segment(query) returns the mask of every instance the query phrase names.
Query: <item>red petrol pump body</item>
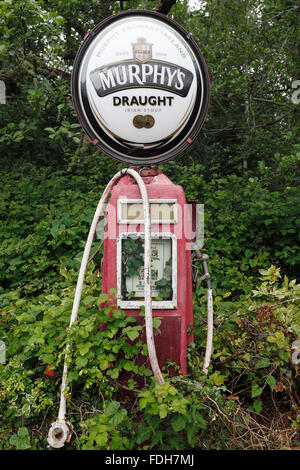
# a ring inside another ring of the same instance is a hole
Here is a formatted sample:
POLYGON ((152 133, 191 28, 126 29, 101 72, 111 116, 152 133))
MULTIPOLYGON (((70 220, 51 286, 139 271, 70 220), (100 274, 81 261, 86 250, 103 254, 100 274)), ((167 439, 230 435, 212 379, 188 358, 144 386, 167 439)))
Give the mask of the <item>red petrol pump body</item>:
MULTIPOLYGON (((192 225, 190 208, 187 203, 182 187, 174 184, 159 170, 156 175, 144 177, 150 204, 151 222, 151 260, 152 308, 153 316, 161 318, 160 332, 154 338, 158 363, 161 368, 169 361, 178 365, 182 374, 186 374, 187 364, 186 358, 187 344, 193 341, 192 263, 190 245, 192 235, 191 230, 192 225)), ((141 264, 136 266, 136 272, 126 273, 126 264, 130 258, 130 248, 126 250, 126 241, 132 240, 136 249, 138 239, 142 249, 143 232, 142 201, 139 189, 133 178, 125 175, 113 189, 106 213, 102 274, 102 292, 109 293, 111 288, 117 288, 117 306, 125 310, 127 315, 136 316, 138 323, 142 324, 145 320, 140 314, 140 309, 143 304, 143 268, 141 264)))

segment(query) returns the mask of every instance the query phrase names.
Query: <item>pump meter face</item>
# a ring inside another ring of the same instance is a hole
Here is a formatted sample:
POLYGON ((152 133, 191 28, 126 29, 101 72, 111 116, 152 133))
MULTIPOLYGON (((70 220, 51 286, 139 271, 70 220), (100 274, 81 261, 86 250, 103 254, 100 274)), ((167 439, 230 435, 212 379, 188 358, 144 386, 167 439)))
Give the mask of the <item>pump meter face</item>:
POLYGON ((204 60, 196 44, 189 34, 179 25, 169 18, 154 12, 138 10, 120 13, 103 21, 87 35, 76 57, 72 75, 72 97, 79 120, 90 141, 110 156, 131 164, 151 164, 170 159, 183 150, 193 141, 202 126, 209 105, 209 78, 204 60))
MULTIPOLYGON (((117 284, 118 298, 118 305, 123 308, 139 308, 144 302, 144 262, 143 258, 144 252, 144 234, 139 232, 135 233, 124 232, 120 236, 117 242, 117 260, 118 280, 117 284)), ((153 308, 157 308, 166 309, 175 308, 177 303, 177 274, 176 237, 171 233, 160 233, 152 233, 151 248, 151 281, 153 308)))

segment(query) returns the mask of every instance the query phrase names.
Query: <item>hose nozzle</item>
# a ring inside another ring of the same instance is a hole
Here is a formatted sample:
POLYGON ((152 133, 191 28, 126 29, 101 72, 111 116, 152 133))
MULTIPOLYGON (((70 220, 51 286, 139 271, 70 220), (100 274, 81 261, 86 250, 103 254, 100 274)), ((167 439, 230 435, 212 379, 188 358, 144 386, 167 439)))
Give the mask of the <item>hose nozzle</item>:
POLYGON ((56 420, 50 427, 47 440, 49 445, 54 448, 60 448, 64 446, 65 442, 69 443, 70 441, 73 430, 73 428, 72 423, 61 420, 56 420))

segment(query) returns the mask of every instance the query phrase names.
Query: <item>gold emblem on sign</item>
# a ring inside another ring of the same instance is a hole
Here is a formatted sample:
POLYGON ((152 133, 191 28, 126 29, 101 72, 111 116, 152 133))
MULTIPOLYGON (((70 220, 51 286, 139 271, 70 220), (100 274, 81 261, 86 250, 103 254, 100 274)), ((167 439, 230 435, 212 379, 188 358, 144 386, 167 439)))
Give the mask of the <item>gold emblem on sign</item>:
POLYGON ((152 57, 152 43, 147 43, 146 39, 144 38, 138 38, 136 43, 132 43, 133 53, 133 57, 141 62, 144 62, 151 59, 152 57))
POLYGON ((133 119, 133 125, 137 128, 139 129, 144 128, 148 129, 153 127, 155 120, 152 115, 144 115, 146 116, 140 115, 136 115, 133 119))

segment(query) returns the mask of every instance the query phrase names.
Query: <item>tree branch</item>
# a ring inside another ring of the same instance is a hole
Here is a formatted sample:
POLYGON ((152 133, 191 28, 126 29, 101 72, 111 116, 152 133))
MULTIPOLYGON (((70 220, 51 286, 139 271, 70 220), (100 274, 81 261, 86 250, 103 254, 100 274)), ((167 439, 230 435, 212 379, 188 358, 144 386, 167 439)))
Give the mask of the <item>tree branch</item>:
POLYGON ((281 103, 274 102, 274 101, 261 98, 257 98, 253 97, 252 99, 256 101, 264 102, 280 106, 285 106, 285 107, 289 106, 289 104, 281 103))
POLYGON ((38 64, 38 67, 42 73, 45 69, 46 70, 52 73, 53 73, 58 76, 62 76, 63 78, 70 79, 72 73, 65 70, 59 69, 55 67, 48 65, 44 63, 45 64, 38 64))
POLYGON ((264 128, 272 125, 282 120, 283 118, 283 116, 281 116, 281 117, 268 123, 264 124, 253 125, 249 127, 226 127, 219 129, 210 129, 203 127, 203 130, 206 132, 217 133, 225 131, 240 131, 247 130, 255 128, 264 128))
POLYGON ((165 15, 167 15, 170 10, 172 7, 176 2, 176 0, 160 0, 160 2, 157 9, 157 12, 161 13, 165 15))

